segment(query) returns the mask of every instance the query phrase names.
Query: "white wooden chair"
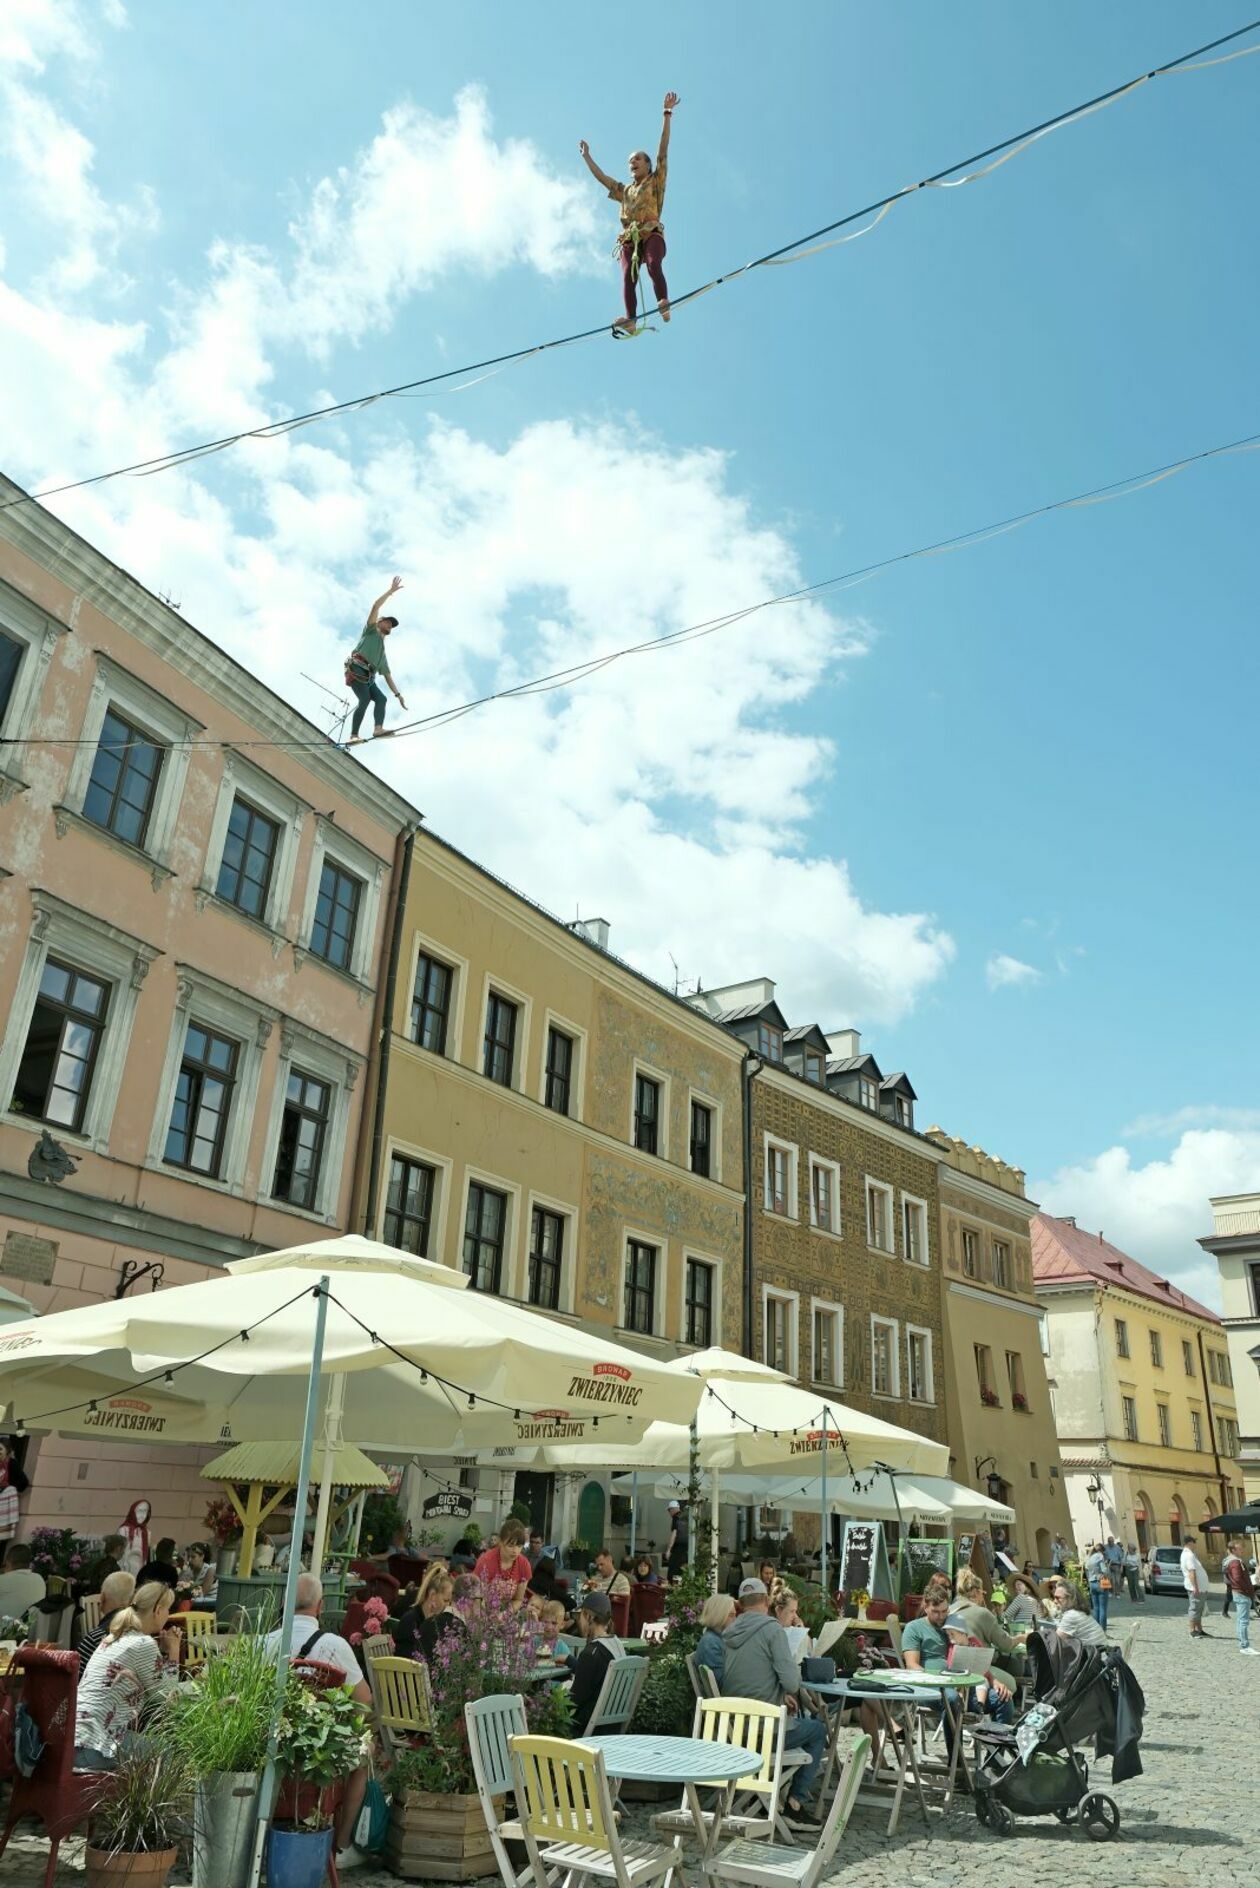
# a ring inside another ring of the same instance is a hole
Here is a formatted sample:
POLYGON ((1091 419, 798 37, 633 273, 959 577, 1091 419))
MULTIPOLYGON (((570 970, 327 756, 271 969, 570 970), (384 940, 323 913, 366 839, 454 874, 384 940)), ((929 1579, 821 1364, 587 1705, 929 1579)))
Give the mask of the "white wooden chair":
POLYGON ((619 1733, 628 1729, 639 1701, 648 1670, 648 1660, 643 1656, 615 1658, 609 1663, 599 1694, 581 1735, 585 1738, 619 1733))
POLYGON ((524 1836, 518 1817, 503 1818, 504 1798, 515 1790, 509 1739, 529 1734, 523 1696, 516 1693, 486 1696, 464 1707, 470 1754, 477 1793, 504 1888, 520 1888, 531 1879, 532 1865, 517 1873, 505 1845, 509 1841, 523 1842, 524 1836))
POLYGON ((815 1850, 738 1840, 721 1848, 711 1862, 707 1872, 717 1880, 744 1888, 816 1888, 830 1869, 838 1843, 854 1807, 863 1776, 871 1740, 865 1733, 856 1740, 843 1767, 833 1802, 815 1850))
POLYGON ((535 1888, 551 1888, 547 1870, 559 1870, 567 1885, 588 1878, 615 1883, 617 1888, 640 1888, 676 1873, 684 1888, 689 1888, 676 1846, 622 1839, 618 1831, 602 1750, 560 1739, 517 1735, 509 1739, 517 1805, 535 1888))
MULTIPOLYGON (((735 1796, 736 1809, 722 1823, 747 1839, 771 1837, 778 1831, 790 1844, 794 1840, 781 1814, 780 1803, 785 1781, 786 1708, 736 1696, 697 1700, 692 1738, 722 1743, 743 1749, 760 1758, 760 1769, 753 1775, 739 1779, 735 1796)), ((677 1846, 683 1837, 699 1833, 685 1795, 680 1808, 652 1818, 652 1827, 660 1833, 674 1836, 677 1846)), ((712 1828, 712 1812, 705 1812, 706 1828, 712 1828)))
POLYGON ((99 1627, 103 1606, 102 1595, 97 1593, 83 1597, 80 1603, 82 1611, 82 1634, 94 1631, 99 1627))

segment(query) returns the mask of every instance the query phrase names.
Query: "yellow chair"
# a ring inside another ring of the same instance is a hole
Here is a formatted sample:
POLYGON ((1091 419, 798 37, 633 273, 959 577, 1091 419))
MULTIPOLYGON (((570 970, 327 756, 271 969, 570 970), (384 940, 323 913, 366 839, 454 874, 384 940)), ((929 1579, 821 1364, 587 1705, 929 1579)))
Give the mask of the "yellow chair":
POLYGON ((82 1630, 84 1634, 94 1631, 99 1627, 103 1606, 102 1595, 97 1593, 83 1597, 80 1603, 82 1611, 82 1630))
POLYGON ((598 1748, 549 1737, 516 1735, 509 1738, 518 1815, 537 1888, 551 1888, 548 1870, 561 1872, 567 1886, 573 1879, 588 1876, 616 1883, 618 1888, 637 1888, 675 1872, 685 1888, 687 1878, 679 1864, 679 1853, 674 1847, 620 1839, 602 1752, 598 1748))
MULTIPOLYGON (((771 1837, 778 1831, 790 1845, 794 1840, 779 1811, 785 1770, 795 1766, 785 1762, 786 1708, 746 1698, 724 1696, 697 1700, 692 1738, 734 1746, 760 1758, 760 1768, 755 1774, 739 1779, 735 1794, 740 1810, 724 1818, 723 1829, 747 1839, 771 1837)), ((680 1809, 653 1817, 653 1828, 678 1839, 698 1833, 685 1794, 680 1809)), ((705 1812, 706 1827, 712 1830, 712 1812, 705 1812)))
POLYGON ((392 1758, 408 1741, 432 1731, 432 1707, 426 1666, 415 1660, 387 1656, 367 1660, 368 1674, 378 1728, 386 1754, 392 1758))
POLYGON ((382 1657, 394 1656, 394 1641, 390 1634, 379 1634, 364 1638, 360 1649, 365 1661, 371 1662, 382 1657))
POLYGON ((183 1628, 187 1643, 186 1668, 198 1668, 204 1663, 210 1649, 209 1641, 217 1632, 217 1615, 210 1611, 191 1611, 174 1616, 183 1628))

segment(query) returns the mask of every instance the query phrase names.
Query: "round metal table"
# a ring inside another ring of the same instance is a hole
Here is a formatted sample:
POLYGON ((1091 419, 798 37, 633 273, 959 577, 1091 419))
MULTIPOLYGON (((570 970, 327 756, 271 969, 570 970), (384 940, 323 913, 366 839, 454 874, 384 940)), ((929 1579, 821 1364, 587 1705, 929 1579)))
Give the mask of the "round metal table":
MULTIPOLYGON (((928 1807, 924 1792, 924 1775, 920 1769, 914 1744, 915 1712, 924 1705, 939 1705, 951 1718, 950 1758, 944 1773, 942 1811, 947 1813, 953 1801, 962 1746, 961 1723, 965 1694, 985 1682, 978 1673, 919 1673, 910 1684, 890 1670, 887 1681, 872 1676, 866 1683, 849 1679, 813 1684, 808 1688, 826 1702, 871 1705, 881 1729, 873 1754, 875 1766, 874 1787, 878 1787, 879 1746, 886 1739, 899 1754, 892 1781, 888 1834, 895 1834, 905 1790, 912 1786, 925 1822, 928 1818, 928 1807), (899 1723, 902 1736, 895 1735, 899 1723)), ((824 1788, 836 1763, 838 1722, 827 1752, 823 1774, 824 1788)), ((858 1799, 865 1802, 876 1800, 869 1785, 858 1799)))
POLYGON ((685 1737, 615 1734, 576 1739, 602 1751, 607 1774, 618 1781, 673 1782, 681 1785, 702 1851, 702 1867, 716 1852, 738 1778, 756 1774, 761 1768, 761 1758, 732 1745, 685 1737), (707 1816, 697 1791, 704 1786, 720 1788, 716 1803, 707 1816))

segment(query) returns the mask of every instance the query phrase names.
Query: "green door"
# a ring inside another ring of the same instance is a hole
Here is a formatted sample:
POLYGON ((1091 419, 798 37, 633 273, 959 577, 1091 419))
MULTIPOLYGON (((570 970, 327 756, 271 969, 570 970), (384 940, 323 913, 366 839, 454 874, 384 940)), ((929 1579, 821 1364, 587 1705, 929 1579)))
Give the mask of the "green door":
POLYGON ((579 1496, 577 1532, 579 1537, 593 1552, 605 1544, 605 1531, 606 1497, 602 1485, 594 1481, 588 1481, 579 1496))

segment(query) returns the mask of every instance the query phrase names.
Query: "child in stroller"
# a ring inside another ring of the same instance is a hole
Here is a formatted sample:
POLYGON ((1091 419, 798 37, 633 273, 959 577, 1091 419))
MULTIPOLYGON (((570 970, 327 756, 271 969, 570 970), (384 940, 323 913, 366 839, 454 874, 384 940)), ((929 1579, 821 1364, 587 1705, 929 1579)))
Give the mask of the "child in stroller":
POLYGON ((1144 1700, 1139 1684, 1117 1649, 1083 1645, 1079 1641, 1033 1635, 1029 1643, 1035 1702, 1014 1727, 976 1730, 977 1758, 973 1778, 977 1819, 1000 1834, 1012 1834, 1018 1817, 1053 1814, 1063 1823, 1075 1821, 1093 1840, 1112 1840, 1120 1829, 1120 1812, 1112 1796, 1089 1788, 1088 1764, 1078 1746, 1093 1737, 1096 1757, 1112 1756, 1112 1783, 1141 1774, 1140 1743, 1144 1700))

